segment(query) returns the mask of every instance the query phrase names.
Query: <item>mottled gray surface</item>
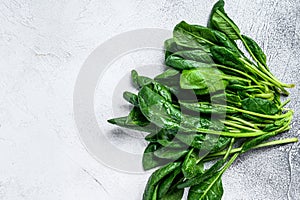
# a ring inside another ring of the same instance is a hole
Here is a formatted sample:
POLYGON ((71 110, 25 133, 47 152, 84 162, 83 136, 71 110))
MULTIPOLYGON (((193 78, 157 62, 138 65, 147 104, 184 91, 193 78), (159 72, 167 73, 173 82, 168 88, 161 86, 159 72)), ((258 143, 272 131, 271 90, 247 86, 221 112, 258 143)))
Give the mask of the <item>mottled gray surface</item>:
MULTIPOLYGON (((100 44, 116 34, 131 30, 150 27, 170 29, 181 20, 193 23, 205 24, 211 8, 214 2, 189 0, 182 1, 136 0, 89 0, 51 1, 1 0, 0 5, 0 97, 0 199, 7 200, 51 200, 56 199, 69 200, 100 200, 140 199, 149 174, 138 175, 122 173, 106 167, 92 158, 83 147, 77 135, 77 130, 73 118, 73 91, 76 79, 81 66, 89 54, 100 44)), ((297 87, 291 90, 291 102, 288 106, 295 110, 292 130, 279 137, 299 136, 299 83, 300 48, 299 41, 300 21, 299 16, 300 0, 253 0, 227 0, 226 10, 239 26, 244 34, 248 34, 259 42, 268 56, 268 62, 271 69, 283 82, 295 82, 297 87)), ((300 196, 300 143, 256 151, 241 156, 223 177, 225 190, 224 200, 298 200, 300 196)))

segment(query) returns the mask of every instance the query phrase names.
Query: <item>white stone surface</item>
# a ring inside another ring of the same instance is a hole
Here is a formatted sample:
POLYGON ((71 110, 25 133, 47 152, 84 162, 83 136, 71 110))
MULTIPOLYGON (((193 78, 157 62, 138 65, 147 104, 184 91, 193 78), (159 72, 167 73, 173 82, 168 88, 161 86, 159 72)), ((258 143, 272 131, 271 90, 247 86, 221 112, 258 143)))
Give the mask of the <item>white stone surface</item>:
MULTIPOLYGON (((106 167, 92 158, 80 142, 73 116, 73 92, 76 79, 81 66, 90 53, 100 44, 118 33, 131 30, 150 27, 170 29, 182 19, 192 23, 205 24, 211 8, 214 2, 187 0, 175 1, 143 0, 39 0, 0 0, 0 139, 0 200, 11 200, 136 200, 140 199, 149 174, 138 175, 122 173, 106 167)), ((284 82, 294 82, 299 86, 299 59, 300 55, 299 38, 300 25, 299 20, 300 0, 265 0, 243 0, 239 1, 228 0, 226 6, 227 11, 245 33, 258 40, 267 54, 272 71, 284 82)), ((284 199, 297 200, 300 195, 299 144, 283 146, 244 155, 224 174, 225 200, 280 200, 284 199)), ((299 87, 296 87, 291 94, 291 106, 296 110, 292 129, 286 136, 299 136, 299 87)))

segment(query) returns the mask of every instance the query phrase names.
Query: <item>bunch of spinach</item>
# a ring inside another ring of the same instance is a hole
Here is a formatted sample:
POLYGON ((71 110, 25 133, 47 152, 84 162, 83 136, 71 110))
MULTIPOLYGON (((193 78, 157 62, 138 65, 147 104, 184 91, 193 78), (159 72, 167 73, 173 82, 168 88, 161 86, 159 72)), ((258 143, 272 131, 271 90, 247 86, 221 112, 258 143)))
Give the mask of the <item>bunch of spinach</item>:
POLYGON ((128 116, 108 120, 108 122, 123 127, 149 133, 145 138, 149 143, 143 154, 143 166, 146 171, 160 166, 150 177, 144 192, 143 200, 165 199, 172 200, 178 200, 182 199, 184 188, 189 188, 188 195, 188 200, 200 200, 204 199, 217 200, 222 198, 223 190, 221 176, 235 160, 239 155, 253 149, 275 145, 297 142, 297 138, 291 138, 265 142, 269 139, 289 129, 293 111, 284 107, 289 101, 281 103, 280 95, 288 95, 286 88, 290 88, 295 85, 282 83, 270 72, 264 52, 254 40, 247 36, 241 34, 236 24, 229 18, 224 9, 224 1, 220 0, 213 7, 209 21, 208 27, 197 25, 191 25, 183 21, 176 25, 173 32, 173 37, 165 42, 165 62, 168 67, 166 71, 152 79, 138 74, 134 69, 132 73, 132 83, 139 90, 138 94, 125 91, 122 97, 133 106, 128 116), (238 46, 235 40, 241 40, 250 57, 248 58, 238 46), (206 167, 209 162, 211 167, 206 167))

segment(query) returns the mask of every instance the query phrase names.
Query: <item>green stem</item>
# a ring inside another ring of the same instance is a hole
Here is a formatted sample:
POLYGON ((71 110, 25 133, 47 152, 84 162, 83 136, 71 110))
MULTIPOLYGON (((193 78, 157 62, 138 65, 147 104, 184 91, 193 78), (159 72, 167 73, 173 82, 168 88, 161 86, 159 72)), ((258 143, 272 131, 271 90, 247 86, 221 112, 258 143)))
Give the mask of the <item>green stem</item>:
MULTIPOLYGON (((255 146, 252 148, 250 149, 256 149, 266 147, 277 145, 293 143, 298 142, 298 138, 286 138, 288 139, 277 140, 260 144, 255 146)), ((208 155, 208 158, 214 157, 218 157, 221 156, 226 155, 227 151, 228 150, 224 151, 223 151, 211 154, 208 155)), ((231 154, 239 152, 243 149, 241 147, 239 148, 235 148, 230 151, 229 154, 231 154)))
POLYGON ((264 93, 260 94, 254 94, 255 97, 263 98, 267 99, 274 98, 274 94, 272 93, 264 93))
POLYGON ((246 66, 248 68, 255 72, 255 73, 265 80, 270 82, 274 84, 276 86, 280 88, 282 88, 282 84, 278 82, 272 78, 268 76, 264 73, 255 67, 251 66, 253 65, 251 64, 243 58, 240 58, 240 62, 241 60, 246 66))
POLYGON ((228 75, 224 75, 220 77, 224 78, 222 79, 231 80, 229 79, 234 80, 239 80, 244 82, 251 83, 251 80, 246 79, 234 76, 228 75))
POLYGON ((266 133, 267 132, 262 131, 250 132, 242 132, 236 133, 230 132, 218 131, 207 129, 203 129, 199 128, 195 130, 202 133, 212 134, 215 135, 219 135, 231 137, 237 138, 248 137, 254 137, 262 135, 266 133))
POLYGON ((261 87, 261 84, 251 76, 239 70, 233 68, 227 67, 223 65, 216 64, 215 66, 218 67, 233 71, 238 73, 250 79, 251 80, 259 86, 261 87))
POLYGON ((226 125, 228 125, 238 128, 245 130, 252 131, 256 132, 259 131, 259 130, 248 127, 234 123, 230 122, 231 121, 222 120, 221 122, 225 124, 226 125))
MULTIPOLYGON (((281 86, 285 87, 290 88, 294 87, 294 84, 287 84, 283 83, 274 76, 269 70, 267 66, 262 64, 255 56, 243 38, 240 34, 238 34, 240 39, 247 50, 251 56, 256 62, 257 63, 259 68, 267 75, 271 78, 275 80, 276 82, 280 83, 281 86)), ((285 89, 284 92, 286 92, 285 89)))
POLYGON ((221 173, 218 175, 218 179, 220 174, 220 177, 232 164, 240 154, 241 153, 235 153, 231 158, 222 169, 219 173, 221 173))
MULTIPOLYGON (((253 115, 259 117, 271 119, 279 119, 284 118, 289 116, 294 112, 291 110, 284 114, 280 115, 267 115, 258 113, 245 110, 230 106, 224 106, 227 108, 235 110, 239 112, 245 113, 251 115, 253 115)), ((221 104, 220 106, 222 106, 221 104)))
POLYGON ((223 159, 226 160, 227 160, 228 156, 230 155, 230 151, 232 150, 233 145, 235 141, 235 138, 232 138, 229 146, 225 155, 223 159))
POLYGON ((283 103, 279 106, 279 109, 281 109, 291 101, 291 99, 289 99, 283 103))
POLYGON ((259 129, 256 125, 247 121, 240 118, 239 118, 232 116, 227 116, 227 118, 240 122, 246 125, 256 129, 259 129))

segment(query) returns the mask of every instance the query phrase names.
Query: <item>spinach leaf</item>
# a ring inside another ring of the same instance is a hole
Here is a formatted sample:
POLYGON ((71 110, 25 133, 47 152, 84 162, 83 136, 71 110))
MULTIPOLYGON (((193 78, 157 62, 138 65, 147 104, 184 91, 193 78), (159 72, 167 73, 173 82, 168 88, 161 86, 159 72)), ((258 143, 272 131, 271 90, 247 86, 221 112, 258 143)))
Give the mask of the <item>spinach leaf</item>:
POLYGON ((133 84, 136 88, 140 88, 151 83, 152 83, 153 80, 150 78, 143 76, 139 76, 136 70, 132 70, 131 72, 131 76, 133 83, 133 84))
POLYGON ((170 129, 177 129, 179 128, 179 124, 182 116, 180 111, 173 107, 173 105, 161 96, 152 90, 147 86, 144 86, 140 91, 138 94, 138 98, 141 111, 146 118, 151 122, 158 126, 158 127, 170 129))
POLYGON ((213 66, 210 64, 206 63, 198 62, 191 60, 187 60, 178 56, 174 55, 172 55, 168 57, 165 62, 166 65, 171 67, 177 70, 183 71, 182 70, 197 68, 208 67, 213 66))
POLYGON ((223 190, 222 181, 218 174, 215 175, 209 179, 197 185, 191 187, 189 191, 188 198, 188 200, 196 200, 194 199, 201 200, 221 200, 223 194, 223 190))
POLYGON ((171 55, 176 52, 179 51, 185 50, 189 50, 190 48, 185 47, 181 46, 175 42, 174 38, 169 38, 171 39, 167 39, 164 43, 165 53, 165 59, 170 55, 171 55))
POLYGON ((195 186, 200 184, 206 180, 212 178, 223 166, 226 161, 222 159, 222 160, 217 161, 215 164, 208 169, 202 174, 198 174, 198 175, 190 179, 189 179, 182 183, 177 186, 180 189, 187 187, 195 186))
POLYGON ((182 189, 174 189, 174 191, 169 192, 160 199, 163 200, 182 200, 183 194, 184 194, 184 190, 182 189))
POLYGON ((243 100, 242 101, 242 108, 246 110, 258 113, 269 115, 274 115, 278 113, 279 111, 275 103, 266 99, 258 98, 247 98, 243 100))
POLYGON ((265 54, 258 44, 251 38, 245 35, 242 35, 242 37, 244 40, 246 44, 250 49, 253 54, 259 62, 263 64, 266 68, 267 67, 266 60, 266 56, 265 54))
POLYGON ((143 127, 149 125, 150 123, 144 116, 140 110, 139 107, 134 107, 130 112, 128 116, 127 117, 126 124, 138 125, 139 126, 143 127))
POLYGON ((245 153, 247 151, 248 151, 255 146, 257 146, 257 145, 262 143, 264 141, 276 135, 276 132, 269 132, 271 133, 267 133, 263 135, 259 136, 244 143, 243 148, 242 146, 242 151, 240 152, 245 153))
POLYGON ((215 68, 209 67, 204 67, 195 69, 188 70, 184 70, 181 75, 180 80, 180 85, 182 89, 192 89, 205 90, 208 94, 216 92, 225 89, 228 83, 228 81, 227 80, 223 80, 222 77, 223 73, 219 70, 215 68))
POLYGON ((169 90, 163 85, 154 81, 152 84, 153 84, 153 91, 159 94, 167 101, 172 102, 172 96, 169 90))
POLYGON ((145 126, 140 126, 137 124, 142 124, 144 125, 148 122, 144 121, 139 121, 128 123, 127 119, 128 119, 127 115, 126 117, 122 117, 106 120, 110 123, 118 126, 135 130, 140 131, 151 133, 156 133, 158 132, 160 128, 151 123, 145 126))
POLYGON ((147 183, 143 196, 143 200, 152 200, 152 198, 155 192, 155 188, 156 186, 159 182, 160 181, 175 170, 179 167, 180 167, 181 163, 179 162, 172 162, 155 171, 150 177, 147 183))
POLYGON ((157 167, 163 164, 164 163, 162 159, 158 158, 154 155, 154 152, 158 150, 161 146, 160 144, 153 142, 151 143, 149 143, 145 150, 143 155, 142 162, 144 170, 149 170, 153 168, 157 167))
POLYGON ((160 132, 148 134, 145 138, 145 140, 151 142, 156 142, 162 145, 163 146, 168 146, 174 137, 177 132, 177 130, 174 130, 162 129, 158 131, 160 132))
POLYGON ((176 177, 178 177, 181 172, 181 170, 182 169, 178 168, 170 174, 163 180, 160 183, 158 191, 158 199, 160 199, 165 196, 166 196, 168 192, 172 186, 172 184, 174 184, 176 177))
POLYGON ((215 104, 215 105, 211 103, 205 102, 200 102, 192 103, 181 101, 180 100, 180 105, 187 109, 194 111, 201 112, 199 113, 212 114, 220 114, 220 115, 237 113, 237 111, 226 107, 227 106, 221 105, 215 104))
POLYGON ((187 48, 192 48, 201 49, 202 51, 209 52, 209 47, 213 45, 217 45, 224 46, 229 49, 230 49, 235 52, 238 52, 238 50, 235 43, 232 42, 226 35, 221 32, 214 30, 198 25, 191 25, 183 21, 178 24, 175 27, 173 31, 173 37, 176 43, 182 46, 189 47, 187 48))
POLYGON ((179 51, 173 54, 173 56, 175 56, 183 58, 187 60, 192 60, 203 63, 213 64, 214 62, 211 54, 201 50, 187 50, 185 51, 179 51))
POLYGON ((209 21, 208 26, 209 27, 213 29, 218 30, 226 34, 230 39, 235 40, 239 39, 240 37, 240 31, 237 25, 229 18, 224 9, 224 4, 225 4, 223 0, 219 0, 214 6, 211 13, 209 21))
POLYGON ((130 103, 135 106, 138 106, 138 96, 136 94, 126 91, 123 93, 123 98, 130 103))
POLYGON ((173 148, 168 145, 169 146, 163 147, 154 152, 154 154, 155 156, 160 158, 172 160, 176 160, 180 158, 186 154, 188 153, 187 146, 185 147, 187 148, 173 148))
POLYGON ((185 158, 185 159, 182 165, 182 168, 181 168, 185 178, 188 179, 192 178, 199 174, 201 174, 204 172, 204 168, 203 163, 202 161, 199 165, 198 162, 198 158, 199 158, 194 150, 195 149, 191 149, 190 151, 185 158))
POLYGON ((248 69, 244 67, 244 63, 238 59, 241 57, 237 54, 224 47, 216 46, 212 46, 211 49, 210 49, 213 56, 213 58, 217 63, 243 71, 248 71, 248 69))

